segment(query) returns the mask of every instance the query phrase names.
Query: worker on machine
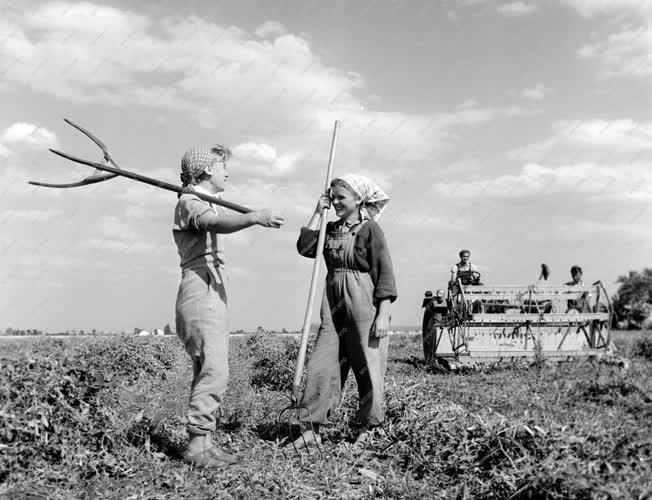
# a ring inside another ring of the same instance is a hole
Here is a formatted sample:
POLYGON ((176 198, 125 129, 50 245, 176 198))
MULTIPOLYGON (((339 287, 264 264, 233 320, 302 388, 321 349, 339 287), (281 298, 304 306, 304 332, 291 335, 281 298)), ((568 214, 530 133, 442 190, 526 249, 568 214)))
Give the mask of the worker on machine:
POLYGON ((579 286, 584 285, 583 280, 583 272, 582 268, 578 265, 573 265, 570 270, 572 280, 564 284, 570 286, 579 286))
MULTIPOLYGON (((580 295, 578 299, 572 299, 567 301, 567 312, 586 312, 590 311, 590 306, 588 300, 590 293, 585 292, 580 295)), ((584 286, 583 277, 583 269, 578 265, 573 265, 570 270, 572 280, 564 284, 567 286, 584 286)))
POLYGON ((470 261, 470 250, 464 249, 459 252, 460 261, 451 267, 451 278, 448 286, 451 287, 457 283, 458 277, 463 285, 481 285, 480 278, 480 274, 476 265, 472 264, 470 261))
POLYGON ((448 302, 445 298, 445 293, 443 289, 438 289, 434 297, 431 291, 426 291, 421 308, 425 308, 424 313, 422 327, 422 336, 425 361, 429 362, 433 360, 436 354, 437 335, 440 329, 445 325, 445 321, 448 313, 449 306, 448 302))

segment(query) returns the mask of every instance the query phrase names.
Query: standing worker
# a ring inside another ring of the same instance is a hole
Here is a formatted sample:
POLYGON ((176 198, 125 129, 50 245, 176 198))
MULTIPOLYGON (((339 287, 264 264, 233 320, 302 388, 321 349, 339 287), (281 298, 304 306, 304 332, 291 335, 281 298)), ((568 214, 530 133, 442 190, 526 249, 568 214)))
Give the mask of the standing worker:
POLYGON ((424 353, 424 358, 426 362, 431 362, 436 354, 437 337, 441 330, 445 325, 445 321, 448 311, 448 302, 445 298, 445 293, 443 289, 438 289, 434 297, 431 292, 426 292, 422 307, 425 308, 422 327, 422 338, 424 353), (431 293, 429 298, 428 293, 431 293))
POLYGON ((321 307, 321 322, 315 346, 308 363, 306 385, 301 404, 301 421, 312 426, 294 443, 298 447, 321 442, 319 427, 327 424, 330 413, 338 405, 349 370, 353 370, 358 386, 359 399, 358 420, 364 427, 356 442, 362 444, 371 439, 374 428, 383 424, 384 377, 386 369, 389 339, 387 335, 390 322, 390 306, 397 296, 392 264, 383 232, 376 221, 390 198, 372 181, 362 176, 347 175, 332 181, 330 193, 321 197, 307 227, 302 228, 297 244, 299 254, 314 259, 322 211, 332 203, 339 220, 327 223, 325 244, 323 252, 327 268, 326 284, 321 307))
MULTIPOLYGON (((216 428, 215 414, 226 390, 228 377, 228 350, 229 346, 227 297, 228 281, 225 271, 224 247, 222 234, 232 233, 256 225, 278 229, 284 222, 280 216, 267 210, 229 216, 224 209, 201 199, 192 193, 184 193, 179 197, 174 216, 173 236, 178 249, 182 274, 176 302, 176 331, 192 361, 193 373, 189 405, 186 415, 189 443, 183 459, 193 465, 205 467, 219 467, 238 462, 236 457, 221 450, 213 442, 212 435, 216 428)), ((223 191, 228 177, 226 163, 231 156, 230 150, 222 145, 211 148, 192 148, 185 153, 181 161, 181 181, 184 186, 201 193, 215 196, 223 191)))
POLYGON ((425 293, 421 307, 424 308, 424 314, 422 322, 422 334, 426 335, 425 334, 426 328, 429 321, 432 316, 432 311, 429 305, 432 301, 434 297, 432 291, 428 290, 425 293))

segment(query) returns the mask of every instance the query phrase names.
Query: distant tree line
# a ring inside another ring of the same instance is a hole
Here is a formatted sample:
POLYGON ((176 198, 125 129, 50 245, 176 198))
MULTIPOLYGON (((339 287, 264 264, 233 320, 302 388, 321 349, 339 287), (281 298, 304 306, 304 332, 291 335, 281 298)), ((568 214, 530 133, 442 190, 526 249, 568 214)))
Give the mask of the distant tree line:
POLYGON ((617 282, 619 286, 617 293, 613 296, 612 303, 618 328, 637 329, 647 329, 652 328, 652 268, 646 268, 641 271, 631 271, 626 275, 618 277, 617 282))

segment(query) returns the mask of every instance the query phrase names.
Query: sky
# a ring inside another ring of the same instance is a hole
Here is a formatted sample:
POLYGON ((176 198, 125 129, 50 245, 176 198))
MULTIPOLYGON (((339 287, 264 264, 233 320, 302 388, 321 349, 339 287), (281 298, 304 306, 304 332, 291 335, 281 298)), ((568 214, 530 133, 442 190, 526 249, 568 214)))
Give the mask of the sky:
POLYGON ((94 160, 101 160, 98 148, 62 120, 66 117, 93 131, 107 146, 120 167, 177 184, 181 156, 188 147, 227 144, 234 150, 225 199, 256 209, 267 208, 282 212, 287 224, 281 229, 253 228, 225 237, 232 329, 299 329, 303 320, 313 262, 296 254, 295 242, 323 190, 334 120, 342 122, 334 166, 335 176, 353 172, 371 177, 392 197, 381 219, 395 269, 399 297, 391 309, 394 325, 419 325, 423 291, 444 288, 460 248, 469 248, 486 284, 528 285, 537 279, 542 261, 551 267, 550 283, 567 282, 571 265, 582 265, 586 282, 601 280, 615 293, 617 276, 651 265, 652 181, 652 0, 607 0, 493 1, 485 0, 237 1, 49 2, 0 2, 0 328, 132 330, 174 324, 174 305, 180 276, 179 261, 171 232, 176 195, 122 178, 76 189, 55 190, 27 185, 28 180, 71 182, 92 172, 47 152, 52 147, 94 160))

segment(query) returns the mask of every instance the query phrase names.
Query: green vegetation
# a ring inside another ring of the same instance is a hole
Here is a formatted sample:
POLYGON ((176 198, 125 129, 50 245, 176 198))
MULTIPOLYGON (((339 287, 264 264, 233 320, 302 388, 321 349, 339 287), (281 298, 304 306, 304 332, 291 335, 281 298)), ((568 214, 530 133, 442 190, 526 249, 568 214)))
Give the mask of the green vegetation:
POLYGON ((623 327, 633 329, 650 328, 652 325, 652 268, 646 268, 641 271, 631 271, 626 275, 618 277, 619 288, 613 300, 613 306, 616 317, 623 327))
POLYGON ((344 398, 320 452, 297 456, 291 448, 279 448, 273 438, 276 412, 288 402, 282 388, 291 380, 297 341, 270 336, 231 339, 231 383, 221 414, 216 441, 245 458, 243 464, 219 471, 199 471, 177 460, 186 440, 183 417, 190 377, 190 364, 176 337, 68 339, 3 344, 1 357, 0 418, 0 497, 89 498, 351 498, 396 497, 407 498, 641 498, 652 493, 652 443, 649 430, 652 419, 652 338, 649 332, 618 333, 616 341, 621 353, 631 358, 628 371, 613 364, 577 360, 557 365, 538 359, 534 367, 508 366, 461 374, 430 373, 421 366, 421 337, 392 337, 386 394, 387 431, 363 451, 352 446, 355 435, 348 424, 355 412, 357 394, 352 376, 345 389, 344 398))

